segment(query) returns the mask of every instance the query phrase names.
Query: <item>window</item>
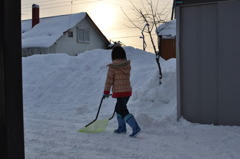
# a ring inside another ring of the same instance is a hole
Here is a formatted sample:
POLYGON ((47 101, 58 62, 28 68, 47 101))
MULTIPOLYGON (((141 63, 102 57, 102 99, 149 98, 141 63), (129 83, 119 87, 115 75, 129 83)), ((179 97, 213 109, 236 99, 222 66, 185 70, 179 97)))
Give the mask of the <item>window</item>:
POLYGON ((80 42, 90 42, 90 33, 89 29, 78 29, 77 32, 77 41, 80 42))
POLYGON ((68 37, 73 37, 73 31, 68 31, 68 37))

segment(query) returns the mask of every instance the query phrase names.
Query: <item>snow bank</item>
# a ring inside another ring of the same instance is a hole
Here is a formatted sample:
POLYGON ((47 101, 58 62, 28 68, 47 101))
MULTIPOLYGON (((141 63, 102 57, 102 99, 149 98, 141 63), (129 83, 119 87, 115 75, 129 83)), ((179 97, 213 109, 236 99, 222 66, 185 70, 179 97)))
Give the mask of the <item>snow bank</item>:
POLYGON ((168 38, 175 37, 176 35, 176 19, 175 19, 173 20, 172 20, 168 22, 166 22, 162 24, 157 28, 157 32, 159 36, 161 35, 166 38, 170 37, 168 38))
MULTIPOLYGON (((163 74, 162 86, 158 84, 158 72, 157 65, 155 61, 155 55, 130 47, 126 47, 127 58, 131 60, 132 67, 131 76, 131 82, 133 89, 133 94, 129 101, 128 106, 130 112, 134 114, 142 130, 142 132, 136 140, 128 137, 131 132, 130 126, 128 128, 128 134, 123 136, 111 133, 117 126, 116 118, 111 120, 108 127, 105 132, 93 134, 88 134, 76 132, 82 127, 94 119, 96 114, 99 103, 102 96, 107 70, 106 65, 111 62, 111 50, 95 50, 82 53, 75 57, 64 54, 35 55, 23 58, 23 85, 24 105, 25 145, 26 159, 117 159, 129 158, 130 159, 222 159, 234 159, 239 158, 240 152, 239 153, 240 140, 239 127, 221 126, 203 125, 190 123, 183 119, 179 122, 176 121, 176 59, 165 61, 161 59, 161 63, 163 74)), ((115 99, 109 98, 104 100, 100 113, 99 118, 107 118, 111 116, 115 105, 115 99)))

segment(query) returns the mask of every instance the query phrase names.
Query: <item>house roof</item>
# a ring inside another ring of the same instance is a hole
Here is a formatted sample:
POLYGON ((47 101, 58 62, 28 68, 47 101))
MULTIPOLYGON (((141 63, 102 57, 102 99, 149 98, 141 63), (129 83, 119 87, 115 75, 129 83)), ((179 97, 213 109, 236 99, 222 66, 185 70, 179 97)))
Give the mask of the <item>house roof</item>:
POLYGON ((32 28, 32 20, 23 20, 22 23, 22 47, 24 48, 37 47, 47 48, 54 44, 66 31, 72 28, 85 18, 86 18, 91 21, 92 25, 101 33, 104 39, 108 41, 106 38, 96 26, 86 12, 82 12, 80 13, 57 16, 52 17, 40 18, 40 22, 32 28))
POLYGON ((158 36, 160 36, 171 37, 176 36, 176 19, 175 19, 173 20, 172 20, 168 22, 166 22, 160 25, 157 29, 158 36))

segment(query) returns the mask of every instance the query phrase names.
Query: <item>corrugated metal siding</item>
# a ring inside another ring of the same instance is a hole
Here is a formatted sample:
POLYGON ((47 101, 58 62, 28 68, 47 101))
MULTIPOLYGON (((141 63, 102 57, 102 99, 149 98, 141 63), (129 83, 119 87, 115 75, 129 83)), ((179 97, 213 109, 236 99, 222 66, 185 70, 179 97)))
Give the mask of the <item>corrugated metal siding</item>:
POLYGON ((240 102, 239 98, 240 90, 240 76, 239 72, 240 64, 239 43, 240 29, 240 21, 235 20, 240 18, 240 1, 227 1, 213 4, 184 6, 177 9, 179 14, 177 22, 178 29, 177 36, 177 61, 178 65, 177 72, 180 72, 177 77, 178 83, 178 114, 188 120, 192 122, 207 124, 236 125, 240 125, 240 102))

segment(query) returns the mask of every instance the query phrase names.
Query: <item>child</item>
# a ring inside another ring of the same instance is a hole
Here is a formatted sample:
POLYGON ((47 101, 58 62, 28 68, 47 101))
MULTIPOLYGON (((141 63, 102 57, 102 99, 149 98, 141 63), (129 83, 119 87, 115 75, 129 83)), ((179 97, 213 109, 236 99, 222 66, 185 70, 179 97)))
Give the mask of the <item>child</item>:
POLYGON ((110 90, 112 87, 112 97, 117 99, 117 101, 115 107, 115 111, 117 114, 118 127, 114 132, 114 133, 121 134, 126 134, 126 123, 128 123, 132 129, 132 133, 129 137, 136 137, 141 130, 132 114, 130 114, 127 108, 127 104, 129 99, 132 94, 132 88, 130 84, 130 72, 131 68, 130 61, 126 59, 126 54, 123 48, 119 46, 117 46, 113 48, 112 53, 112 63, 108 65, 108 70, 104 91, 104 97, 109 97, 110 90))

